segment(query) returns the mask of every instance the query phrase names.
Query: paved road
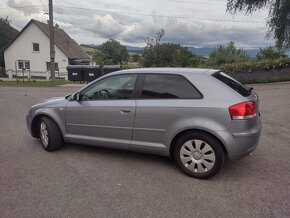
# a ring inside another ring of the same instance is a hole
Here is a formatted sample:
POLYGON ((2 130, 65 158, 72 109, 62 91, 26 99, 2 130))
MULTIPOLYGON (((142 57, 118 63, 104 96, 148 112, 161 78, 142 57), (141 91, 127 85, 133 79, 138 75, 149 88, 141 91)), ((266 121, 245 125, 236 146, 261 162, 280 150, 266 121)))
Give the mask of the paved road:
POLYGON ((45 152, 41 147, 38 141, 32 138, 28 133, 25 122, 25 116, 31 105, 45 98, 62 95, 72 92, 78 88, 0 88, 0 217, 135 217, 290 217, 290 83, 270 85, 256 85, 255 89, 261 97, 261 111, 263 119, 263 132, 259 146, 253 155, 236 162, 226 164, 222 172, 210 180, 199 180, 190 178, 181 173, 169 158, 143 154, 90 147, 78 145, 68 145, 62 150, 52 153, 45 152))

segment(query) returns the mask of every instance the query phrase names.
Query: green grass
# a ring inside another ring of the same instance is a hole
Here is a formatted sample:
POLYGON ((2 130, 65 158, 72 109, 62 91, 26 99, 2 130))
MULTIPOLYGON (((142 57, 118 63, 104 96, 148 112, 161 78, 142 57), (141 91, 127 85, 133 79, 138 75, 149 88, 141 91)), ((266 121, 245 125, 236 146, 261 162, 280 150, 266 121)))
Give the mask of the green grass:
POLYGON ((0 87, 55 87, 66 84, 71 83, 71 82, 63 80, 45 81, 34 81, 36 80, 30 81, 24 81, 24 82, 20 80, 18 83, 15 81, 0 81, 0 87))
POLYGON ((81 47, 83 50, 84 51, 88 53, 94 53, 95 49, 96 48, 84 47, 86 46, 81 46, 81 47))

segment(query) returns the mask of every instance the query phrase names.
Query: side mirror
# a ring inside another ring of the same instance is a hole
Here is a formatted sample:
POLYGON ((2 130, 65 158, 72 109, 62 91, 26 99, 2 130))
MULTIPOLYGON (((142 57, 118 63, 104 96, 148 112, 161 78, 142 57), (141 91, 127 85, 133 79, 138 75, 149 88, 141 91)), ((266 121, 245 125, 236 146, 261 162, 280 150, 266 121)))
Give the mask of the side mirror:
POLYGON ((80 93, 78 92, 74 94, 73 95, 71 99, 73 101, 80 101, 80 93))

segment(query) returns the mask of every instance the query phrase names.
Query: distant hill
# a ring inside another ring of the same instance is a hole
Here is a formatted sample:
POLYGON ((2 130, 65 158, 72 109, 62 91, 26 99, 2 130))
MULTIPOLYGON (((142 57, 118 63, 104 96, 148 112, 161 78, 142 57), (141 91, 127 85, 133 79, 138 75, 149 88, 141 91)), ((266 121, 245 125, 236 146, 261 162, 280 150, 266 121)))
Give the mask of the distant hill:
POLYGON ((245 51, 250 57, 255 58, 257 54, 259 51, 259 49, 244 49, 245 51))
POLYGON ((143 53, 144 49, 144 47, 140 47, 132 46, 125 45, 127 49, 129 52, 138 53, 143 53))
MULTIPOLYGON (((187 47, 189 50, 190 51, 194 54, 202 56, 209 56, 209 54, 216 48, 214 47, 203 47, 199 48, 193 47, 187 47)), ((144 51, 144 47, 140 47, 134 46, 125 45, 128 51, 130 52, 137 53, 141 53, 144 51)), ((259 51, 259 49, 244 49, 245 51, 250 57, 254 58, 259 51)), ((81 46, 89 48, 96 48, 97 46, 98 45, 90 44, 88 45, 81 45, 81 46)))
POLYGON ((209 54, 215 49, 213 48, 205 47, 199 48, 191 47, 187 47, 190 52, 191 50, 191 53, 202 56, 209 56, 209 54))
POLYGON ((88 48, 95 48, 99 45, 91 44, 80 44, 80 46, 88 48))
MULTIPOLYGON (((144 51, 144 47, 140 47, 125 45, 127 49, 129 52, 138 53, 142 53, 144 51)), ((81 44, 80 46, 86 51, 91 51, 93 49, 97 48, 98 46, 99 45, 91 44, 81 44)))
POLYGON ((81 44, 80 46, 83 50, 84 51, 88 53, 93 53, 95 48, 94 47, 90 47, 86 45, 81 44))

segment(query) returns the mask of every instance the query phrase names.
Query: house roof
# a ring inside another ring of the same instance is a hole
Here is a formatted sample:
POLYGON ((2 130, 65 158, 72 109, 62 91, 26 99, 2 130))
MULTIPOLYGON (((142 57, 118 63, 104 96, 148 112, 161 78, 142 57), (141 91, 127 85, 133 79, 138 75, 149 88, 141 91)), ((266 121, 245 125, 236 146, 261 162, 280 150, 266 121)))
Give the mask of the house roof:
MULTIPOLYGON (((64 30, 58 27, 54 27, 54 37, 55 45, 70 59, 90 59, 89 55, 85 53, 77 43, 76 41, 71 38, 70 37, 64 30)), ((7 46, 5 50, 30 26, 33 23, 41 29, 47 36, 49 38, 50 35, 49 26, 48 24, 37 21, 38 20, 31 19, 27 24, 19 33, 11 43, 7 46)))

